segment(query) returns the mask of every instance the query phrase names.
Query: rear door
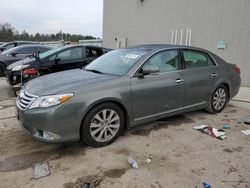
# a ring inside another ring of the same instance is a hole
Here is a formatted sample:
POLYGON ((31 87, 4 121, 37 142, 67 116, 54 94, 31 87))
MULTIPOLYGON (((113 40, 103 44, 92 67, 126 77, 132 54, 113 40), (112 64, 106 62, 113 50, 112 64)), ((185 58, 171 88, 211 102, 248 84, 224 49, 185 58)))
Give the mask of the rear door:
POLYGON ((218 75, 218 70, 216 64, 208 53, 202 51, 190 49, 183 49, 182 51, 184 63, 185 64, 184 77, 185 93, 184 106, 191 106, 200 105, 207 102, 209 99, 211 91, 215 82, 216 82, 218 75))
POLYGON ((183 72, 181 69, 179 50, 165 50, 155 54, 146 61, 142 67, 146 65, 152 65, 157 67, 160 71, 158 74, 146 75, 142 77, 133 77, 131 80, 133 117, 134 121, 141 120, 148 118, 153 117, 167 113, 175 110, 183 106, 184 89, 183 80, 183 72))

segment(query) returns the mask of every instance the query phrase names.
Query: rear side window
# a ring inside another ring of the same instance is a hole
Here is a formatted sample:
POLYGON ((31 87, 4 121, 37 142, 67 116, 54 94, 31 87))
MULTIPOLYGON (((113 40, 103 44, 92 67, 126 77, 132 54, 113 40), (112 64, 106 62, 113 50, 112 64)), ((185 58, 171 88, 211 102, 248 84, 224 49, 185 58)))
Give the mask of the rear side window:
POLYGON ((37 48, 33 47, 25 47, 27 48, 23 48, 16 51, 16 53, 21 54, 31 54, 35 52, 36 52, 37 48))
POLYGON ((207 53, 194 50, 183 50, 183 54, 185 62, 186 68, 187 69, 193 69, 202 67, 215 66, 215 64, 211 57, 207 54, 207 53))
POLYGON ((102 55, 103 53, 101 49, 90 48, 86 48, 86 57, 98 57, 102 55))

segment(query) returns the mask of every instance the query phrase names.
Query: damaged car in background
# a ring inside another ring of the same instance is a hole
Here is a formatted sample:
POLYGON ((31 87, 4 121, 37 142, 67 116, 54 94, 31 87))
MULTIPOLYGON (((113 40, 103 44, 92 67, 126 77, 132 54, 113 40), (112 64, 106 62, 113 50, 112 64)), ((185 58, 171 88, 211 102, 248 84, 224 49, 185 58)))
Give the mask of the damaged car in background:
POLYGON ((118 138, 121 132, 125 129, 170 116, 195 110, 204 109, 212 113, 218 113, 222 111, 231 98, 237 94, 239 89, 241 80, 240 75, 240 70, 236 65, 227 63, 216 55, 210 52, 199 48, 182 46, 164 45, 145 45, 115 50, 108 53, 95 60, 83 69, 76 69, 48 75, 34 79, 25 84, 16 101, 17 116, 24 130, 36 139, 47 142, 81 141, 95 147, 108 145, 118 138))
POLYGON ((28 56, 30 56, 38 51, 39 51, 42 53, 47 51, 51 49, 52 48, 43 45, 37 44, 30 44, 28 45, 23 45, 7 50, 0 54, 0 76, 5 76, 6 68, 8 66, 15 62, 23 59, 27 57, 28 56))
POLYGON ((68 45, 60 48, 53 49, 44 53, 31 56, 25 59, 14 63, 7 67, 6 73, 7 81, 10 85, 14 85, 27 82, 28 81, 39 76, 45 75, 51 73, 77 68, 81 68, 100 56, 109 51, 109 49, 93 46, 72 45, 68 45))

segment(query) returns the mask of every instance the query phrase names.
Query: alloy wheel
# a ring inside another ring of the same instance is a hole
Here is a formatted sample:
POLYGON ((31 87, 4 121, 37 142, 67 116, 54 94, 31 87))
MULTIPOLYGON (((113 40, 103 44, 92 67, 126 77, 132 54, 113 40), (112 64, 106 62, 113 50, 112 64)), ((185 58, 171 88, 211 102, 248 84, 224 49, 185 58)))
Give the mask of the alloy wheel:
POLYGON ((98 142, 106 142, 110 140, 115 137, 120 127, 120 118, 117 112, 111 109, 104 109, 96 113, 96 114, 93 118, 90 125, 90 133, 93 139, 98 142))
POLYGON ((227 96, 226 92, 224 88, 218 88, 214 94, 213 96, 213 100, 212 103, 215 110, 219 111, 224 108, 227 98, 227 96))

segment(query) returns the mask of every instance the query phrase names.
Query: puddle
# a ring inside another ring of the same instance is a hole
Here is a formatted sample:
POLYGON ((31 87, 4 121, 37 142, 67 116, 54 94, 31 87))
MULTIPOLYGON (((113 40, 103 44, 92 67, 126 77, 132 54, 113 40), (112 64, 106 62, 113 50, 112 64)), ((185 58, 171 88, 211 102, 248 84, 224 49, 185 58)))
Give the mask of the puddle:
POLYGON ((21 170, 26 169, 32 167, 34 163, 37 163, 42 162, 48 160, 53 160, 64 157, 73 156, 85 155, 85 148, 79 144, 79 145, 74 146, 70 145, 64 145, 54 150, 46 151, 39 151, 27 153, 22 154, 9 157, 2 161, 0 161, 0 171, 3 172, 7 172, 21 170))
POLYGON ((126 169, 124 168, 120 169, 111 169, 107 171, 106 171, 102 174, 104 174, 104 176, 112 178, 120 178, 126 171, 126 169))
POLYGON ((136 135, 143 136, 147 136, 149 135, 151 131, 156 131, 161 129, 165 129, 169 127, 170 126, 179 126, 184 123, 192 123, 196 122, 194 120, 183 115, 178 115, 180 116, 175 116, 158 120, 153 123, 155 124, 151 127, 145 127, 143 130, 143 128, 132 131, 131 134, 136 135))
POLYGON ((21 170, 32 167, 34 163, 38 163, 47 160, 52 160, 58 158, 60 154, 59 153, 51 152, 45 152, 39 151, 37 152, 27 153, 14 156, 6 158, 4 161, 0 162, 0 171, 3 172, 8 172, 12 171, 21 170))

